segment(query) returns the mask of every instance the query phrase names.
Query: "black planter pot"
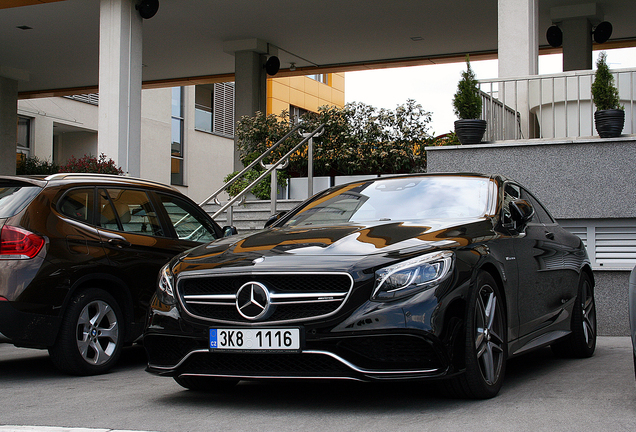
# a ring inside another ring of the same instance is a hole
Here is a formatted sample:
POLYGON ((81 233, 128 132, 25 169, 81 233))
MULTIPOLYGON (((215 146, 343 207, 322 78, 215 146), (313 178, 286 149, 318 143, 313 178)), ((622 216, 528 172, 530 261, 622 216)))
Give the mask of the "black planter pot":
POLYGON ((608 110, 599 110, 594 113, 595 123, 596 129, 601 138, 611 138, 620 136, 624 126, 625 114, 624 110, 614 109, 608 110))
POLYGON ((480 143, 486 130, 487 123, 485 120, 477 119, 463 119, 455 121, 455 132, 459 140, 463 145, 480 143))

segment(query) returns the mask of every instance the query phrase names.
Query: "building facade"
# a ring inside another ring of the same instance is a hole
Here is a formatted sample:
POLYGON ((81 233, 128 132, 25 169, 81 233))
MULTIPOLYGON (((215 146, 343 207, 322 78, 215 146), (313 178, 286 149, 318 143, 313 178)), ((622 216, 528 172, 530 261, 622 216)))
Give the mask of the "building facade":
MULTIPOLYGON (((212 84, 143 90, 142 95, 141 136, 141 177, 172 185, 197 202, 201 202, 222 185, 224 177, 233 171, 234 133, 235 120, 234 109, 235 102, 234 83, 218 83, 212 84)), ((79 158, 85 155, 99 156, 97 142, 99 110, 99 95, 92 94, 69 97, 26 99, 18 100, 18 119, 17 160, 27 157, 35 157, 62 165, 72 156, 79 158)), ((284 110, 296 117, 306 111, 316 112, 321 105, 344 107, 344 72, 297 77, 269 78, 267 82, 267 114, 279 114, 284 110)))

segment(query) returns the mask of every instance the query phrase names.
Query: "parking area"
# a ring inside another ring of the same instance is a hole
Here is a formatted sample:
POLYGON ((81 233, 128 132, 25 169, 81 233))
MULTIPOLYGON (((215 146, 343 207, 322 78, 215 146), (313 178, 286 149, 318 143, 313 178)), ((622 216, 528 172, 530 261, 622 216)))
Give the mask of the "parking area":
MULTIPOLYGON (((595 357, 583 360, 557 359, 546 349, 510 361, 503 389, 497 398, 483 401, 445 399, 432 384, 411 383, 371 384, 348 382, 280 382, 262 383, 242 382, 230 393, 204 394, 184 390, 171 379, 153 376, 144 372, 146 354, 139 346, 126 349, 121 363, 110 374, 90 377, 70 377, 59 373, 52 365, 45 351, 22 349, 0 342, 0 425, 23 425, 116 430, 173 431, 315 431, 416 431, 493 431, 568 431, 593 430, 636 431, 636 391, 630 339, 626 337, 600 337, 595 357)), ((29 432, 38 432, 43 429, 29 428, 29 432)))

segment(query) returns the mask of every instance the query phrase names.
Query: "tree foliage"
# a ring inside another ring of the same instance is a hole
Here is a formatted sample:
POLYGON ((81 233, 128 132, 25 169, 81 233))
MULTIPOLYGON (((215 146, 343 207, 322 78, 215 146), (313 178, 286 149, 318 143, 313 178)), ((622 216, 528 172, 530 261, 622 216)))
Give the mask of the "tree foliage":
MULTIPOLYGON (((306 113, 300 118, 305 132, 313 131, 321 124, 326 124, 323 134, 314 140, 314 176, 424 172, 426 165, 426 157, 424 149, 432 140, 428 132, 428 124, 431 119, 431 113, 426 111, 412 99, 393 110, 379 109, 363 103, 350 103, 341 108, 324 106, 316 113, 306 113)), ((238 122, 237 129, 238 146, 242 162, 247 165, 270 147, 293 128, 288 113, 284 112, 281 116, 258 114, 253 117, 244 117, 238 122)), ((286 170, 292 176, 307 176, 307 146, 303 146, 290 157, 290 163, 286 170)), ((272 154, 269 163, 277 160, 303 139, 300 135, 293 135, 272 154)))
POLYGON ((624 109, 620 104, 618 90, 615 85, 615 80, 608 67, 606 57, 607 57, 606 52, 602 51, 600 54, 596 64, 597 68, 594 81, 591 89, 593 101, 598 110, 619 109, 624 109))
POLYGON ((477 81, 474 72, 471 68, 469 57, 467 54, 466 58, 467 70, 462 72, 462 77, 458 84, 457 92, 455 94, 453 100, 454 114, 460 119, 476 119, 480 118, 482 109, 482 101, 479 95, 479 90, 477 81))

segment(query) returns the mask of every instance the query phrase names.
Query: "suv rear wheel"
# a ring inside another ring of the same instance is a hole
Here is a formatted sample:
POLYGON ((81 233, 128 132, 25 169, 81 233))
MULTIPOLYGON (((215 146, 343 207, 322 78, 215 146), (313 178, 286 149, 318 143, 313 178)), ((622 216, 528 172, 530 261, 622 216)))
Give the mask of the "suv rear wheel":
POLYGON ((95 288, 90 288, 80 292, 72 299, 65 313, 56 342, 49 350, 52 361, 61 370, 72 375, 92 375, 104 373, 114 365, 120 355, 124 337, 123 316, 120 307, 112 296, 105 291, 95 288))

